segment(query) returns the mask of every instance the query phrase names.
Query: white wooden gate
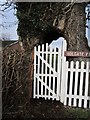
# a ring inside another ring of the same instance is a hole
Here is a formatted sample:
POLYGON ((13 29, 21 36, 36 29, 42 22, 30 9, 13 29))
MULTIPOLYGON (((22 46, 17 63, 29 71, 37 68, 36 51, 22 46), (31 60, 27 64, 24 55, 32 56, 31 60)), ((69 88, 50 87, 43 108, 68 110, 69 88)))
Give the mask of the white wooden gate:
POLYGON ((61 83, 62 75, 61 77, 62 71, 62 64, 65 58, 64 55, 64 51, 66 51, 66 41, 65 41, 63 42, 62 43, 62 47, 58 49, 59 48, 56 48, 52 49, 46 42, 45 46, 44 44, 40 46, 40 45, 34 48, 34 85, 33 98, 39 98, 41 97, 46 99, 50 99, 55 100, 53 99, 60 100, 60 98, 62 91, 60 85, 61 87, 61 83))

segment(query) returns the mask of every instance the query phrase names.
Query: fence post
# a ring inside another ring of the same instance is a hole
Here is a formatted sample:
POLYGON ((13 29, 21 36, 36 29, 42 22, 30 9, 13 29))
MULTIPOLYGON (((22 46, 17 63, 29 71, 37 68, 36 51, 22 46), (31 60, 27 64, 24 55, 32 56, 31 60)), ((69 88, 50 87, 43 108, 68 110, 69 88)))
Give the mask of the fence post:
POLYGON ((36 92, 36 76, 35 78, 36 70, 36 47, 34 47, 34 80, 33 87, 34 85, 33 92, 33 98, 35 98, 36 92))
POLYGON ((61 69, 61 74, 60 72, 61 76, 61 84, 60 89, 61 87, 61 94, 60 92, 61 95, 60 102, 64 103, 65 97, 65 90, 66 92, 65 88, 66 84, 65 86, 66 80, 65 78, 66 74, 65 69, 66 65, 65 67, 66 59, 66 57, 64 55, 64 50, 65 52, 67 48, 67 44, 66 41, 63 41, 62 44, 62 57, 61 66, 62 64, 61 69))
POLYGON ((60 100, 60 95, 61 91, 60 86, 61 88, 61 65, 62 67, 61 63, 62 65, 61 60, 61 48, 59 48, 58 55, 58 64, 57 62, 58 67, 57 68, 58 76, 57 80, 58 78, 57 83, 57 98, 55 99, 60 100))

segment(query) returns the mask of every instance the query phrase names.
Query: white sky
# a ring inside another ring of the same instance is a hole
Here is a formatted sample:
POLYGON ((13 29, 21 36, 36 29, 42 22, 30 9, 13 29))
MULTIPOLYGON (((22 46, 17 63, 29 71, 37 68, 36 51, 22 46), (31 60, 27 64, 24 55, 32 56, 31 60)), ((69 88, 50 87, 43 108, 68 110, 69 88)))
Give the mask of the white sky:
POLYGON ((3 2, 6 2, 6 0, 0 0, 1 4, 3 2))
POLYGON ((8 11, 4 13, 5 17, 2 17, 2 22, 5 27, 3 27, 2 31, 2 35, 5 34, 10 37, 10 40, 18 40, 17 31, 18 21, 15 15, 14 14, 14 10, 9 10, 11 11, 8 11))
POLYGON ((63 40, 66 40, 62 37, 58 38, 57 40, 53 40, 51 44, 50 43, 50 47, 54 48, 55 47, 59 48, 61 45, 63 40))
MULTIPOLYGON (((86 21, 86 26, 87 24, 88 28, 86 28, 86 36, 88 40, 88 44, 90 47, 90 19, 86 21)), ((90 4, 88 5, 89 7, 86 7, 86 19, 88 15, 87 13, 90 12, 90 4)), ((89 19, 90 17, 90 13, 89 14, 89 19)))

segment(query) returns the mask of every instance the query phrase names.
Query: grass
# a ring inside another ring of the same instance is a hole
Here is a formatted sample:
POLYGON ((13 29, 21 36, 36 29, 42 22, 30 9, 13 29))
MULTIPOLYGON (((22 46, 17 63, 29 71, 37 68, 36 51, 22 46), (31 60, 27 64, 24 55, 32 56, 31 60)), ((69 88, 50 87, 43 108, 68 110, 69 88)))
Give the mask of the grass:
POLYGON ((69 117, 70 115, 74 117, 72 118, 75 118, 77 120, 81 119, 85 119, 90 120, 90 110, 88 109, 78 108, 74 108, 68 107, 70 108, 66 108, 64 112, 65 114, 65 116, 69 117))

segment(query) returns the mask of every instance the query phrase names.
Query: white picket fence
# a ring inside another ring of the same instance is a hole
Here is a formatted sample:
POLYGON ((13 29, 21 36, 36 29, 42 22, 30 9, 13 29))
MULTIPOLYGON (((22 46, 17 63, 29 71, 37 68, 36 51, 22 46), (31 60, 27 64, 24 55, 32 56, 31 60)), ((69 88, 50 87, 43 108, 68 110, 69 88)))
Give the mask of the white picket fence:
MULTIPOLYGON (((68 60, 65 64, 66 67, 65 67, 65 92, 63 101, 64 105, 74 106, 77 107, 90 108, 90 62, 86 62, 86 65, 84 61, 80 62, 78 60, 75 64, 72 60, 69 64, 68 60)), ((62 86, 63 87, 64 89, 64 86, 62 86)))
POLYGON ((72 60, 71 62, 66 61, 66 57, 64 55, 64 51, 66 51, 66 47, 67 45, 65 40, 62 44, 61 48, 58 49, 54 48, 55 49, 50 48, 48 44, 44 45, 44 44, 40 46, 40 45, 34 48, 34 81, 33 98, 42 98, 56 100, 60 100, 60 102, 64 103, 64 105, 74 106, 75 107, 79 107, 90 108, 90 88, 89 90, 90 84, 90 62, 84 63, 82 60, 81 64, 78 60, 75 64, 72 60))

